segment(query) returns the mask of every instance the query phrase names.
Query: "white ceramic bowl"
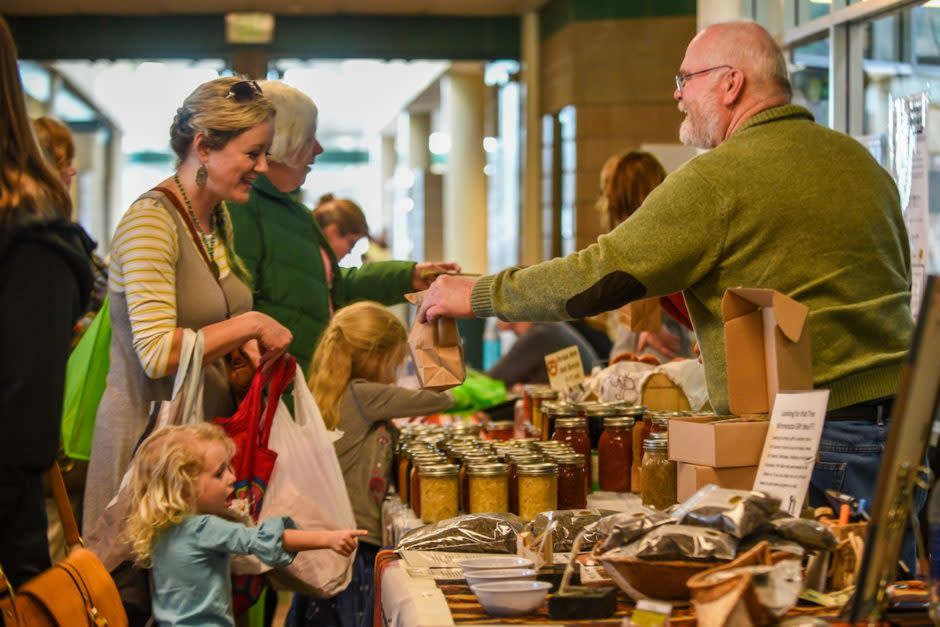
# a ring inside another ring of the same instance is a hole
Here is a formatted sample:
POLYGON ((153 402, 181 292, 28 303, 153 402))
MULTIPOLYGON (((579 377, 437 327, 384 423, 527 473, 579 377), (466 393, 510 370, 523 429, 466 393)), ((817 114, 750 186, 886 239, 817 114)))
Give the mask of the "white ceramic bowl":
POLYGON ((551 587, 551 583, 540 581, 497 581, 474 585, 470 587, 485 610, 489 615, 497 617, 511 617, 527 615, 536 610, 544 604, 546 596, 551 587))
POLYGON ((465 572, 470 571, 497 569, 526 568, 532 568, 534 564, 530 559, 513 556, 494 556, 490 557, 473 558, 459 561, 457 565, 465 572))
POLYGON ((516 581, 535 580, 538 571, 531 569, 513 568, 515 569, 490 569, 470 571, 465 571, 464 573, 468 586, 495 581, 516 581))

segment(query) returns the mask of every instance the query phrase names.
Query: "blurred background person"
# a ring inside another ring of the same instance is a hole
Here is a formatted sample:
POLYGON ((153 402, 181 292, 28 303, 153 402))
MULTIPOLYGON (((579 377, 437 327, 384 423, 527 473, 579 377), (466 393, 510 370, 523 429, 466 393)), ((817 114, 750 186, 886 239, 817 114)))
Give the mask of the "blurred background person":
POLYGON ((493 378, 503 381, 508 387, 516 384, 539 383, 548 383, 549 379, 544 358, 547 355, 571 346, 577 346, 585 373, 589 374, 596 365, 602 365, 602 359, 587 340, 573 327, 568 322, 506 322, 500 321, 497 326, 501 330, 511 330, 518 337, 510 348, 485 374, 493 378))
POLYGON ((5 20, 0 16, 0 303, 0 427, 3 433, 0 443, 0 565, 14 588, 48 568, 50 561, 42 483, 43 472, 54 462, 59 446, 65 372, 74 323, 86 309, 93 282, 89 255, 94 243, 72 219, 72 202, 60 176, 45 159, 31 129, 17 63, 16 48, 5 20))
POLYGON ((327 194, 321 197, 313 211, 313 215, 337 260, 341 260, 350 253, 359 240, 370 237, 366 216, 359 205, 349 199, 341 198, 336 198, 331 194, 327 194))
MULTIPOLYGON (((638 355, 651 352, 661 363, 677 357, 691 357, 693 340, 691 321, 681 292, 656 299, 647 299, 626 305, 609 318, 613 345, 609 356, 613 362, 626 354, 638 355)), ((626 220, 640 207, 652 190, 665 180, 667 174, 663 166, 652 154, 642 151, 630 151, 610 157, 603 166, 600 175, 600 194, 596 205, 603 217, 605 229, 611 230, 626 220)))

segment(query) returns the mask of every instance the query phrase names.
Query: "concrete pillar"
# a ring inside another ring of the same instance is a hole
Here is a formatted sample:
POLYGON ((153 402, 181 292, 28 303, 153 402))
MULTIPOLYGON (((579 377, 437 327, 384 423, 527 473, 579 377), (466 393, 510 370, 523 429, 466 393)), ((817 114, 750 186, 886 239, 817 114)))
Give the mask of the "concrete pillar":
POLYGON ((381 186, 381 210, 383 218, 383 227, 391 236, 391 227, 393 219, 394 185, 394 175, 397 159, 395 148, 395 135, 381 135, 378 150, 378 157, 381 186))
POLYGON ((522 169, 522 196, 520 222, 520 262, 525 265, 532 265, 542 260, 541 250, 542 244, 541 192, 542 164, 541 150, 540 75, 539 17, 537 11, 529 11, 522 18, 522 72, 524 87, 524 159, 522 169))
POLYGON ((427 170, 430 166, 430 154, 428 146, 428 139, 431 132, 431 112, 410 112, 408 116, 408 165, 413 169, 427 170))
POLYGON ((445 130, 450 134, 451 143, 444 180, 444 258, 459 261, 466 272, 483 273, 488 272, 487 247, 487 220, 485 157, 483 146, 485 93, 482 66, 477 63, 455 63, 442 80, 441 107, 445 130))

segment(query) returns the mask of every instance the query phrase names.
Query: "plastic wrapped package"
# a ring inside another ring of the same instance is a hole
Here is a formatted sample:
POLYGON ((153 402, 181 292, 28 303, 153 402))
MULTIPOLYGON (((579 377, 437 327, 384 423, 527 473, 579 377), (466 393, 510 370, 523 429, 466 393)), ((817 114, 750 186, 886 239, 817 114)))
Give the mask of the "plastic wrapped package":
POLYGON ((600 554, 630 544, 658 526, 675 522, 669 515, 637 503, 629 505, 627 509, 621 512, 602 518, 586 528, 586 538, 593 538, 596 544, 595 553, 600 554))
POLYGON ((670 513, 681 524, 705 527, 728 533, 736 538, 740 539, 755 531, 770 520, 779 510, 780 500, 761 492, 718 488, 714 485, 708 485, 698 491, 670 513))
POLYGON ((470 514, 444 520, 412 530, 401 539, 397 548, 403 550, 442 551, 472 553, 499 553, 516 554, 518 535, 523 531, 524 525, 517 516, 507 513, 487 513, 485 514, 470 514))
POLYGON ((735 538, 726 533, 712 529, 686 525, 663 525, 652 530, 638 540, 615 551, 626 557, 634 557, 642 559, 657 560, 725 561, 734 559, 737 548, 737 542, 735 538))
MULTIPOLYGON (((539 538, 551 525, 553 532, 553 552, 567 552, 571 550, 576 537, 582 530, 595 524, 602 519, 614 513, 613 511, 598 509, 580 509, 578 510, 561 510, 542 512, 526 525, 526 530, 531 532, 534 537, 539 538)), ((582 551, 589 551, 595 544, 606 536, 596 532, 590 532, 586 533, 582 545, 582 551)))
POLYGON ((770 522, 774 534, 784 539, 798 544, 806 549, 832 551, 836 548, 838 541, 830 526, 815 520, 790 517, 776 518, 770 522))

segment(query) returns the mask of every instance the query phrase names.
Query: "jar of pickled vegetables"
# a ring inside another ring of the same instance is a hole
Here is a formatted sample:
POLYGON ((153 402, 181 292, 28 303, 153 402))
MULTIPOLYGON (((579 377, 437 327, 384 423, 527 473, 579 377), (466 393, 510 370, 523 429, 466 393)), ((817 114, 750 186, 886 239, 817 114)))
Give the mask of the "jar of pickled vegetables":
POLYGON ((644 505, 664 510, 677 502, 677 481, 676 462, 669 460, 667 455, 668 439, 658 433, 643 441, 645 454, 642 464, 642 475, 643 479, 641 498, 644 505))
POLYGON ((558 467, 555 463, 544 463, 521 464, 517 467, 519 504, 519 517, 525 521, 531 520, 540 512, 557 510, 557 497, 558 467))
POLYGON ((419 467, 420 479, 420 518, 427 523, 433 523, 446 519, 456 517, 458 513, 458 485, 457 481, 458 467, 452 464, 440 464, 436 465, 427 465, 419 467))
POLYGON ((509 465, 504 463, 483 463, 470 465, 467 470, 469 481, 469 507, 468 514, 494 512, 503 513, 508 512, 509 465))

